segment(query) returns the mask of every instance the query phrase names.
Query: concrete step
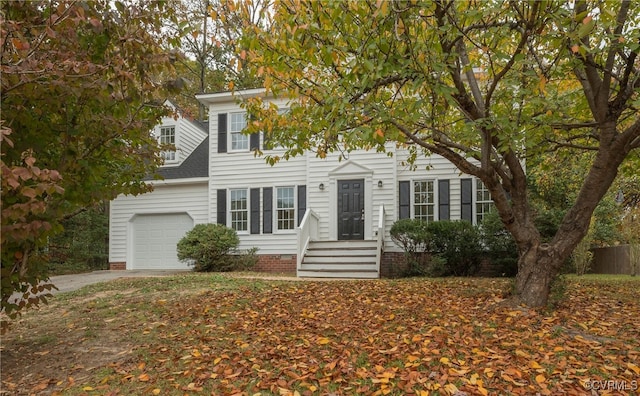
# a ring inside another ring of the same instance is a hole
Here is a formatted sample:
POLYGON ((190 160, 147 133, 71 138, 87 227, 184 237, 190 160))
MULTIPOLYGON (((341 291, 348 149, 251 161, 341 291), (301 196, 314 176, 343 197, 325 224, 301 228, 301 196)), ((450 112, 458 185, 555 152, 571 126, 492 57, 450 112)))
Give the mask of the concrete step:
POLYGON ((307 254, 303 259, 303 263, 357 263, 375 263, 376 259, 375 254, 371 255, 344 255, 337 253, 333 255, 321 255, 307 254))
POLYGON ((316 241, 310 242, 307 252, 304 257, 298 275, 300 277, 337 278, 360 278, 367 279, 379 277, 376 264, 377 241, 372 241, 357 240, 355 241, 316 241))
POLYGON ((336 271, 376 271, 376 265, 375 260, 371 262, 349 263, 340 262, 326 263, 302 263, 301 268, 303 270, 312 270, 317 271, 321 270, 336 271))
POLYGON ((307 256, 324 256, 331 257, 362 256, 376 256, 376 247, 371 248, 350 248, 346 249, 326 248, 311 248, 307 250, 307 256))
POLYGON ((372 271, 347 271, 349 270, 341 271, 315 270, 298 270, 298 277, 309 278, 330 278, 357 279, 375 279, 379 278, 378 272, 374 270, 372 271))
POLYGON ((377 241, 359 240, 351 240, 349 241, 313 241, 309 243, 309 249, 349 249, 356 248, 373 249, 375 250, 377 246, 377 241))

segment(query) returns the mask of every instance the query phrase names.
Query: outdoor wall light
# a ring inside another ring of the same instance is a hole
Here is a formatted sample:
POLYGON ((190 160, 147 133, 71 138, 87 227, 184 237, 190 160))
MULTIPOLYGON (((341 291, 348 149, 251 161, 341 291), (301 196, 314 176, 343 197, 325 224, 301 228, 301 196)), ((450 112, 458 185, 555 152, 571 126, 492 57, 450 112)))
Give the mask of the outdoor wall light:
POLYGON ((319 188, 321 191, 324 190, 325 186, 324 183, 320 183, 319 186, 319 188))
POLYGON ((383 187, 383 181, 381 180, 379 180, 377 184, 378 187, 381 188, 383 187))

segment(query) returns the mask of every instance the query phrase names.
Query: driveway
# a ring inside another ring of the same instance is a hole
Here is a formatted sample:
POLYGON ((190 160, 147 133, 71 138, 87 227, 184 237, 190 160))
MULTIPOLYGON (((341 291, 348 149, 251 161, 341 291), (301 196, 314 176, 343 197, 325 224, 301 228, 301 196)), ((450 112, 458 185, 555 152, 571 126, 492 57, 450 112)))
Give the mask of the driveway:
POLYGON ((52 290, 52 294, 63 292, 73 291, 87 285, 98 283, 120 278, 145 277, 161 277, 168 276, 180 273, 192 272, 188 270, 102 270, 85 273, 54 276, 49 280, 60 290, 52 290))
MULTIPOLYGON (((163 277, 181 273, 192 272, 188 270, 119 270, 115 271, 109 270, 103 270, 76 274, 54 276, 50 278, 50 282, 56 286, 58 290, 52 289, 51 294, 73 291, 81 288, 87 285, 104 282, 120 278, 145 277, 163 277)), ((15 293, 8 301, 19 301, 21 297, 20 293, 15 293)))

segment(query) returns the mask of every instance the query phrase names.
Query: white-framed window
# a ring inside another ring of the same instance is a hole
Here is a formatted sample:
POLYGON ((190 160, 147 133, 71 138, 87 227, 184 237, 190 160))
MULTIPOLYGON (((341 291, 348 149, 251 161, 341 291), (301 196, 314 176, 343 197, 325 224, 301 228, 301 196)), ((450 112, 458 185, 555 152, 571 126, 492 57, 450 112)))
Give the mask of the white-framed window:
POLYGON ((249 212, 248 199, 248 189, 231 189, 229 193, 230 195, 230 221, 231 227, 238 232, 244 232, 248 231, 249 212))
POLYGON ((295 216, 295 187, 276 187, 276 230, 294 230, 296 225, 295 216))
POLYGON ((433 180, 417 180, 413 182, 413 218, 423 220, 429 222, 433 222, 435 219, 435 184, 433 180))
POLYGON ((246 113, 242 112, 243 113, 230 113, 230 123, 229 128, 230 140, 231 144, 230 151, 242 151, 249 150, 249 136, 241 132, 247 127, 247 122, 246 113))
MULTIPOLYGON (((175 145, 175 126, 164 126, 160 128, 160 132, 159 143, 162 145, 175 145)), ((166 161, 176 161, 176 150, 166 150, 161 152, 161 157, 166 161)))
POLYGON ((494 208, 493 202, 491 198, 491 194, 484 184, 480 179, 476 179, 476 221, 479 225, 483 220, 486 214, 490 213, 494 208))

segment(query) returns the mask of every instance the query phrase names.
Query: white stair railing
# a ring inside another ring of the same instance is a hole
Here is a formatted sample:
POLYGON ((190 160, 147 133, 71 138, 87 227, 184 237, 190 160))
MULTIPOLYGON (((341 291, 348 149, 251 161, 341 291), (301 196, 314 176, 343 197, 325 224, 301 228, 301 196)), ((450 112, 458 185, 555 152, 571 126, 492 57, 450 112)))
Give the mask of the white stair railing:
POLYGON ((379 278, 380 275, 380 270, 382 257, 384 250, 385 228, 385 211, 384 204, 380 204, 377 231, 377 239, 376 262, 376 267, 379 278))
POLYGON ((307 208, 299 227, 296 228, 297 240, 297 270, 300 270, 303 258, 309 246, 309 242, 313 240, 317 240, 319 217, 311 208, 307 208))

